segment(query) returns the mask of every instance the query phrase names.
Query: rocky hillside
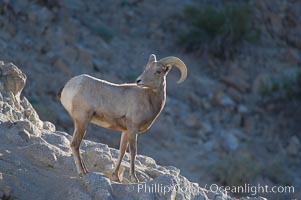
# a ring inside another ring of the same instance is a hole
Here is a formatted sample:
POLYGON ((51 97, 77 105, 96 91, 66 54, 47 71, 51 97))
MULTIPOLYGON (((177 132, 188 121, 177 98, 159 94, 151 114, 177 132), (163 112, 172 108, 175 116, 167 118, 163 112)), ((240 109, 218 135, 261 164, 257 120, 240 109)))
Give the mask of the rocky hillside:
MULTIPOLYGON (((116 83, 133 82, 142 71, 150 53, 156 54, 158 59, 171 55, 181 58, 188 66, 188 78, 182 85, 175 84, 179 76, 176 70, 172 70, 167 77, 167 103, 160 117, 149 131, 138 138, 138 153, 153 157, 161 165, 173 165, 180 169, 184 176, 203 187, 213 183, 232 186, 244 184, 281 185, 291 185, 295 187, 295 194, 260 194, 271 199, 287 199, 301 197, 301 183, 301 126, 300 122, 301 114, 300 99, 301 83, 301 48, 300 44, 301 32, 301 2, 295 0, 213 1, 201 0, 197 1, 165 0, 156 1, 134 0, 111 1, 81 0, 0 0, 0 60, 16 63, 27 76, 27 83, 23 93, 28 99, 29 104, 20 100, 21 106, 30 119, 36 119, 36 112, 26 111, 32 107, 38 112, 41 119, 52 123, 34 122, 40 128, 55 125, 57 130, 68 133, 67 138, 73 133, 73 125, 71 119, 56 98, 56 93, 72 76, 84 73, 116 83), (190 22, 196 18, 186 16, 188 7, 207 9, 203 17, 207 23, 214 19, 220 24, 220 17, 235 8, 232 18, 227 18, 225 32, 219 32, 215 24, 205 23, 209 35, 215 35, 214 39, 197 38, 202 34, 197 34, 196 42, 203 41, 196 51, 190 51, 186 44, 180 44, 179 39, 182 34, 194 30, 190 22), (228 33, 235 28, 242 31, 238 34, 259 33, 253 40, 240 39, 234 48, 229 38, 235 34, 228 33), (243 18, 248 26, 240 22, 239 18, 243 18), (245 15, 241 10, 249 11, 250 15, 245 15), (219 58, 220 49, 225 55, 219 58), (236 26, 232 26, 231 20, 237 22, 236 26), (232 3, 238 6, 231 7, 232 3), (230 47, 233 51, 227 52, 230 47)), ((91 125, 85 138, 95 142, 100 142, 116 149, 119 145, 120 134, 91 125)), ((7 112, 3 117, 17 119, 23 114, 6 108, 7 112)))
POLYGON ((173 166, 164 167, 156 164, 155 160, 146 156, 138 155, 136 164, 138 169, 138 176, 143 185, 135 184, 130 184, 127 178, 129 170, 129 156, 126 155, 123 162, 122 177, 122 183, 111 182, 110 177, 118 155, 118 150, 111 148, 104 144, 92 142, 88 140, 84 140, 82 146, 82 154, 91 172, 82 178, 77 176, 73 159, 69 148, 71 136, 64 132, 58 131, 52 123, 47 121, 41 121, 38 115, 26 98, 21 95, 22 90, 25 86, 26 76, 22 71, 13 64, 0 62, 0 154, 0 200, 27 199, 63 199, 86 200, 93 199, 106 200, 121 199, 146 199, 213 199, 230 200, 233 198, 221 193, 215 193, 199 187, 197 183, 193 183, 180 174, 180 170, 173 166), (156 184, 162 188, 153 193, 156 184), (162 190, 169 187, 177 188, 173 190, 162 190), (188 188, 189 192, 183 189, 188 188))

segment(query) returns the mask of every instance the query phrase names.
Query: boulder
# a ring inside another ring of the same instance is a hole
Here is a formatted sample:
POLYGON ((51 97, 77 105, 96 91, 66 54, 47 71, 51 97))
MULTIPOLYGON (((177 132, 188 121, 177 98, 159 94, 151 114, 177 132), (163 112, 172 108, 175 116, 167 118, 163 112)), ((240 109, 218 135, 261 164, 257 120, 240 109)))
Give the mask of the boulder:
POLYGON ((1 93, 12 92, 15 98, 19 103, 20 101, 20 95, 25 85, 26 80, 26 76, 18 67, 11 63, 8 63, 4 64, 4 62, 1 62, 0 65, 0 77, 1 85, 4 85, 0 89, 4 89, 4 91, 1 91, 1 93))

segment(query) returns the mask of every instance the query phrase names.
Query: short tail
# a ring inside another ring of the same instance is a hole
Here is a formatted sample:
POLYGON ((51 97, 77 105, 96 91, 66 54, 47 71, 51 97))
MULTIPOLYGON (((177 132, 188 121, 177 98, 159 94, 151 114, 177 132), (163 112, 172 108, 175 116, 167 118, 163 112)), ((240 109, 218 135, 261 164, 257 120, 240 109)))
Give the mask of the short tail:
POLYGON ((60 100, 62 91, 64 89, 64 85, 59 91, 57 95, 57 96, 60 100))

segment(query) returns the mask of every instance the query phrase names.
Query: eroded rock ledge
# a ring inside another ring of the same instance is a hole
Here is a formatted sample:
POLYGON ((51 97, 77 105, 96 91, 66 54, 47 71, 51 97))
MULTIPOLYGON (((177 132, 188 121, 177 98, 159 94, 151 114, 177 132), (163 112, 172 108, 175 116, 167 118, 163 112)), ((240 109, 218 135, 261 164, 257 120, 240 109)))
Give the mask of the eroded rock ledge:
POLYGON ((125 156, 122 169, 120 173, 123 178, 122 183, 110 182, 110 176, 113 170, 118 154, 118 150, 108 147, 107 145, 86 140, 82 142, 82 154, 90 171, 89 174, 81 178, 77 176, 73 159, 69 148, 71 136, 64 132, 56 131, 55 126, 50 122, 40 120, 38 115, 26 97, 21 97, 21 93, 26 83, 26 75, 17 67, 11 63, 0 62, 0 159, 0 199, 10 198, 15 199, 72 199, 76 200, 103 199, 179 199, 214 199, 229 200, 233 198, 221 193, 215 193, 200 187, 196 183, 192 183, 180 174, 180 170, 171 166, 165 167, 157 165, 154 159, 138 154, 136 163, 137 169, 137 175, 142 183, 134 184, 128 182, 129 164, 129 159, 128 155, 125 156))

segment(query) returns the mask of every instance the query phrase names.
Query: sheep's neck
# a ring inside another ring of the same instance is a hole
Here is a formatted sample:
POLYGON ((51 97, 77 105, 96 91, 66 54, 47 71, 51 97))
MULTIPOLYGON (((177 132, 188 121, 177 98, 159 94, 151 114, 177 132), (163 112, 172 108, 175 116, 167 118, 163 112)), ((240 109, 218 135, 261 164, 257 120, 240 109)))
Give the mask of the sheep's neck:
POLYGON ((161 112, 165 104, 166 96, 166 81, 164 80, 159 88, 153 89, 152 90, 152 94, 150 94, 152 103, 153 105, 157 105, 158 115, 161 112))
POLYGON ((150 89, 145 90, 147 98, 147 105, 149 105, 148 109, 151 110, 143 121, 145 121, 139 129, 140 132, 143 132, 147 130, 153 123, 159 115, 161 112, 165 104, 166 93, 164 92, 166 91, 165 82, 160 86, 162 87, 155 89, 150 89))

